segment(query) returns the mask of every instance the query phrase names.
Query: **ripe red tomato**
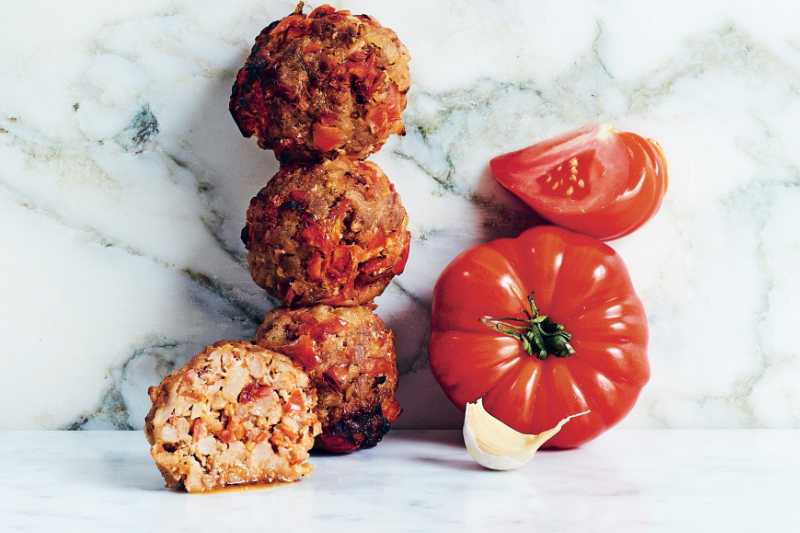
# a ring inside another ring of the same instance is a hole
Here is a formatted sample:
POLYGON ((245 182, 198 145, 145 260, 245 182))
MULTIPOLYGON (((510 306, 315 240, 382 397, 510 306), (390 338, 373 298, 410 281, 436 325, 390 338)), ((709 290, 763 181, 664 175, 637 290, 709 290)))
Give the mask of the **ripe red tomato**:
POLYGON ((592 412, 572 420, 544 446, 566 448, 582 445, 620 421, 633 407, 650 374, 646 353, 648 337, 647 319, 622 259, 613 249, 593 238, 551 226, 540 226, 528 230, 515 239, 501 239, 463 251, 441 274, 434 287, 431 336, 428 347, 429 363, 434 376, 452 402, 461 409, 480 398, 489 413, 521 433, 536 434, 553 427, 565 417, 588 410, 592 412), (537 336, 542 339, 543 351, 536 346, 537 336))
POLYGON ((666 161, 658 143, 633 133, 613 131, 610 124, 597 124, 583 127, 526 148, 494 158, 490 163, 493 175, 502 185, 520 198, 544 218, 557 225, 604 240, 610 240, 627 235, 650 220, 660 208, 668 180, 666 161))

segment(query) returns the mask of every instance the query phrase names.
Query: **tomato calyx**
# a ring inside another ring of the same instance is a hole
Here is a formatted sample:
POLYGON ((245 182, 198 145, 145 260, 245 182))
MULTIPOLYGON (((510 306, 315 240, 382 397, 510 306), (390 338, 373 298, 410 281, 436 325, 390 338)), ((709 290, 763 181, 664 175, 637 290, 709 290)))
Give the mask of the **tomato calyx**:
POLYGON ((533 299, 533 291, 527 297, 531 311, 521 310, 527 318, 508 317, 500 318, 480 318, 483 324, 499 332, 516 339, 522 343, 523 349, 528 355, 534 355, 541 360, 545 360, 549 353, 556 357, 563 358, 573 355, 575 351, 570 344, 571 334, 565 331, 562 325, 552 321, 546 316, 540 316, 533 299), (507 322, 512 322, 525 325, 515 325, 507 322))

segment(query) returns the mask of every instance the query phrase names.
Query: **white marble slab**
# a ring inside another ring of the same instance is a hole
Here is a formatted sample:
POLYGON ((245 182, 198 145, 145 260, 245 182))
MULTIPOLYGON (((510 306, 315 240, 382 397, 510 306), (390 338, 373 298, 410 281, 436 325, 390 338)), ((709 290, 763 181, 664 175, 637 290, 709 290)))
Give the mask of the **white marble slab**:
MULTIPOLYGON (((495 183, 486 169, 489 158, 583 124, 603 121, 659 140, 670 163, 670 187, 661 213, 641 231, 612 243, 627 262, 650 319, 652 379, 625 428, 800 428, 800 170, 800 4, 789 0, 634 2, 472 0, 382 2, 356 0, 333 5, 371 14, 398 33, 411 52, 413 84, 404 118, 409 133, 372 157, 396 185, 409 212, 413 243, 408 269, 379 300, 378 312, 397 333, 403 413, 397 428, 458 427, 461 415, 447 401, 427 370, 426 355, 431 288, 440 270, 459 252, 472 244, 518 233, 536 218, 495 183)), ((0 11, 0 359, 4 367, 0 387, 2 429, 140 428, 148 405, 145 389, 214 340, 248 338, 271 303, 250 278, 239 234, 249 200, 278 168, 275 159, 239 134, 226 109, 232 82, 260 29, 293 10, 293 1, 234 0, 227 2, 128 1, 6 2, 0 11)))
POLYGON ((196 495, 165 489, 141 432, 0 432, 0 528, 4 531, 158 531, 187 532, 256 530, 277 531, 487 532, 491 531, 628 532, 796 532, 800 526, 800 455, 800 432, 796 430, 614 430, 578 450, 539 453, 519 470, 500 472, 484 470, 468 456, 458 431, 392 431, 378 447, 346 456, 312 456, 315 472, 295 484, 254 491, 196 495))

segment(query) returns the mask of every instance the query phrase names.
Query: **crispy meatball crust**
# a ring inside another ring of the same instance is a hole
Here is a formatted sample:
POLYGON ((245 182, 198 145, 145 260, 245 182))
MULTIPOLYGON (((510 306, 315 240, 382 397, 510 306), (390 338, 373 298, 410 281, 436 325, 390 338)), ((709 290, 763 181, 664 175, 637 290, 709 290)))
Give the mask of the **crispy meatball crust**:
POLYGON ((255 282, 289 307, 307 306, 319 303, 341 306, 361 305, 381 294, 393 276, 401 274, 408 258, 410 235, 406 228, 408 217, 393 186, 378 166, 370 162, 356 161, 341 157, 310 166, 293 163, 282 166, 280 170, 250 203, 242 239, 247 248, 250 271, 255 282))
POLYGON ((302 3, 293 14, 273 23, 262 31, 233 86, 229 109, 244 137, 257 136, 259 147, 274 150, 280 159, 297 158, 316 160, 335 157, 337 153, 344 153, 352 158, 363 159, 380 149, 390 134, 405 134, 401 118, 410 84, 408 51, 394 32, 366 15, 355 15, 323 5, 308 15, 302 14, 302 3))
POLYGON ((161 384, 148 390, 153 405, 145 420, 145 432, 151 447, 151 453, 169 488, 183 485, 189 493, 218 489, 231 484, 294 481, 312 472, 312 465, 304 463, 321 428, 316 412, 316 393, 307 374, 286 356, 243 341, 229 342, 222 341, 209 347, 193 358, 182 368, 165 377, 161 384))
POLYGON ((287 355, 305 367, 319 394, 318 411, 323 431, 317 438, 316 447, 336 452, 349 452, 375 446, 389 430, 391 424, 400 414, 402 407, 394 400, 398 377, 392 331, 388 330, 382 320, 367 307, 334 307, 319 305, 313 307, 290 310, 280 308, 267 313, 254 338, 259 345, 287 355))

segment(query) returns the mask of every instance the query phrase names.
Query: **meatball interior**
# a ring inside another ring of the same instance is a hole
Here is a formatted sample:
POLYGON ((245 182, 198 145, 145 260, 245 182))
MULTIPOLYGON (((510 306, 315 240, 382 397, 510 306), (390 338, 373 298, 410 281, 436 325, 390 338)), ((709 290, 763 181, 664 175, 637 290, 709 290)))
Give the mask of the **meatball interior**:
POLYGON ((388 330, 382 320, 366 306, 341 308, 319 305, 309 308, 290 310, 280 308, 267 313, 254 338, 259 345, 287 355, 305 368, 316 387, 319 395, 318 412, 322 426, 322 432, 315 446, 336 452, 347 452, 375 446, 389 430, 390 424, 401 414, 401 406, 394 400, 398 377, 392 331, 388 330))
POLYGON ((208 491, 232 484, 294 481, 312 472, 312 465, 304 462, 321 427, 315 411, 316 394, 307 374, 286 356, 243 341, 229 342, 222 341, 206 348, 180 369, 165 377, 161 384, 148 390, 153 405, 145 420, 145 432, 151 447, 151 453, 169 488, 182 485, 190 492, 208 491))
POLYGON ((378 166, 370 162, 352 161, 342 156, 336 159, 310 166, 295 164, 284 165, 250 203, 242 239, 247 248, 250 271, 255 282, 289 307, 307 306, 319 303, 341 306, 361 305, 380 295, 394 276, 403 272, 408 256, 410 235, 406 228, 408 217, 393 186, 378 166))
POLYGON ((274 150, 279 158, 319 159, 335 157, 338 152, 362 160, 380 149, 390 134, 405 134, 400 115, 406 106, 406 94, 410 88, 409 53, 394 32, 366 15, 353 15, 348 11, 338 11, 327 5, 320 6, 308 15, 302 14, 302 3, 293 14, 273 23, 261 32, 234 84, 229 105, 231 113, 244 137, 257 136, 259 147, 274 150))

